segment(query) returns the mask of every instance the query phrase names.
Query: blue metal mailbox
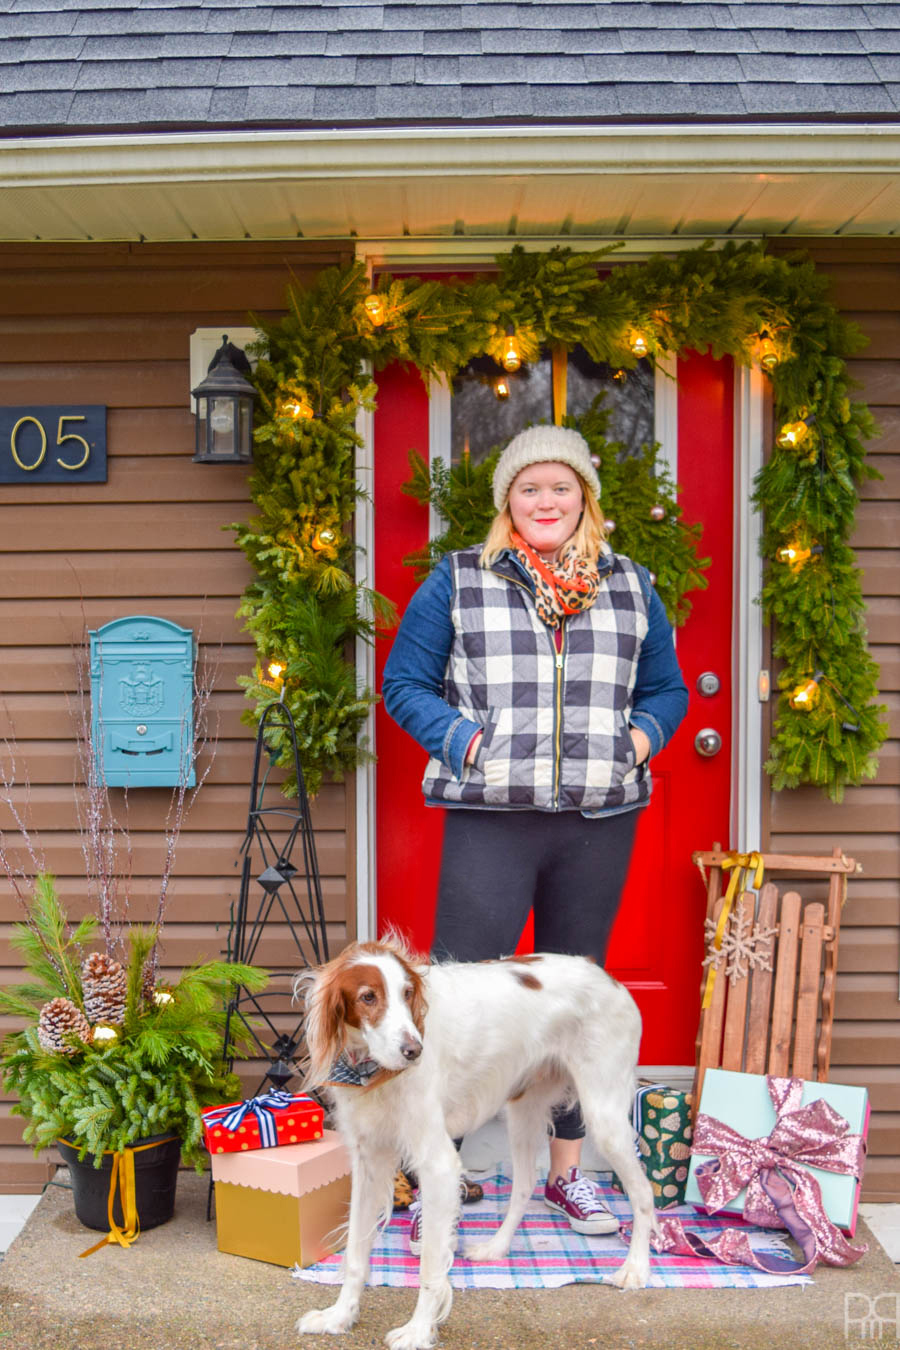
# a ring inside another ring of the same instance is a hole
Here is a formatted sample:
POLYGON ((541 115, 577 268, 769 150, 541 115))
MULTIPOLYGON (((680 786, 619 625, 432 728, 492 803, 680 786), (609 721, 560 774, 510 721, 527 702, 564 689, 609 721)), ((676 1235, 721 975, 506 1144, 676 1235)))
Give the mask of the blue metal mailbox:
POLYGON ((107 785, 128 787, 194 785, 193 748, 194 641, 192 632, 162 618, 135 616, 116 620, 89 632, 93 747, 107 785))

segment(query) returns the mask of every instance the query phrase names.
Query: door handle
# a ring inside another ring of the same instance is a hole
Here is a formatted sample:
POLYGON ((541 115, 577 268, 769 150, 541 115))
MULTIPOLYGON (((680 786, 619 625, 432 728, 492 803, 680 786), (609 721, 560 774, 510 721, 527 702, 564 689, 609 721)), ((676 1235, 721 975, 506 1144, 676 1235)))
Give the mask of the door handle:
POLYGON ((694 740, 695 748, 702 757, 713 757, 722 749, 722 737, 714 728, 703 728, 696 735, 694 740))

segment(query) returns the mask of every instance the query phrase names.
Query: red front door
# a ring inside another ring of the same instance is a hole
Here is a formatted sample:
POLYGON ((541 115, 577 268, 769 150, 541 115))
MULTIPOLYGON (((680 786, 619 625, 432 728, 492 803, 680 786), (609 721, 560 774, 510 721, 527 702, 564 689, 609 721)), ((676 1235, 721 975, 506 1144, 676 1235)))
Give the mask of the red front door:
MULTIPOLYGON (((705 894, 690 854, 729 836, 732 644, 733 396, 731 363, 693 355, 678 364, 678 476, 685 519, 703 522, 702 552, 712 557, 708 590, 694 593, 692 617, 677 635, 678 656, 690 696, 688 715, 671 743, 653 762, 654 789, 650 806, 642 813, 630 874, 608 953, 607 968, 630 988, 645 1018, 641 1060, 645 1064, 685 1064, 693 1062, 702 956, 705 894), (720 733, 723 748, 713 757, 702 757, 694 746, 697 733, 708 727, 720 733), (697 680, 706 671, 719 678, 720 692, 708 697, 698 691, 697 680)), ((444 810, 425 806, 419 787, 427 756, 379 707, 376 714, 377 782, 377 900, 379 932, 391 923, 405 933, 419 950, 428 950, 432 936, 444 810)), ((427 541, 427 513, 399 489, 409 476, 408 449, 428 453, 428 395, 421 379, 413 369, 395 367, 380 374, 375 430, 375 583, 403 611, 416 585, 412 570, 401 559, 427 541)), ((389 639, 377 643, 378 685, 390 644, 389 639)))

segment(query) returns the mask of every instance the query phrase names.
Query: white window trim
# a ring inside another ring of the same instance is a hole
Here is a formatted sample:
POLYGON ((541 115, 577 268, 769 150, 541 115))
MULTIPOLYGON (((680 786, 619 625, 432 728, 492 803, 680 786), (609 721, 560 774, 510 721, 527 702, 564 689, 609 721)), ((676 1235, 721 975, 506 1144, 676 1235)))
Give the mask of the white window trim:
POLYGON ((732 780, 735 785, 732 795, 731 830, 732 845, 742 852, 761 848, 762 808, 763 700, 768 697, 768 672, 763 671, 763 618, 761 608, 756 602, 762 586, 762 561, 759 551, 762 522, 751 501, 755 478, 764 462, 765 379, 760 368, 740 366, 735 370, 734 426, 734 512, 733 623, 732 780))
MULTIPOLYGON (((753 481, 763 461, 764 376, 755 368, 736 367, 734 407, 735 503, 733 568, 731 830, 733 845, 743 851, 760 846, 762 802, 762 709, 759 696, 763 629, 761 610, 754 602, 762 583, 759 553, 760 522, 751 502, 753 481)), ((356 770, 356 919, 358 940, 370 940, 377 932, 377 902, 375 764, 368 764, 356 770)), ((404 249, 402 241, 392 241, 383 248, 361 241, 355 255, 370 268, 415 263, 418 269, 493 260, 494 253, 517 242, 507 238, 502 241, 449 240, 445 251, 430 241, 430 254, 404 249)), ((655 436, 662 448, 662 458, 677 482, 677 384, 665 373, 673 368, 662 364, 656 375, 655 436)), ((450 465, 450 385, 433 377, 429 383, 429 458, 450 465)), ((373 502, 367 497, 358 502, 354 539, 364 552, 357 552, 356 579, 358 584, 375 576, 374 521, 373 502)), ((356 428, 363 441, 357 475, 361 488, 372 494, 374 454, 374 420, 371 414, 360 411, 356 428)), ((357 677, 361 688, 374 684, 374 653, 370 644, 356 640, 357 677)), ((631 260, 660 250, 658 241, 629 241, 616 257, 631 260)), ((370 711, 363 731, 377 754, 374 710, 370 711)), ((695 246, 693 241, 664 240, 667 251, 695 246)), ((440 533, 440 524, 432 507, 429 518, 429 534, 440 533)), ((542 240, 535 247, 572 244, 570 239, 542 240)), ((589 241, 577 240, 578 248, 591 247, 589 241)))
MULTIPOLYGON (((355 774, 355 852, 356 938, 361 942, 376 937, 377 919, 376 831, 376 786, 375 763, 371 761, 357 767, 355 774)), ((374 418, 372 412, 360 407, 357 415, 355 429, 363 444, 356 463, 357 483, 366 495, 359 500, 354 519, 354 541, 356 545, 355 579, 357 584, 374 585, 375 565, 374 512, 374 418)), ((373 643, 358 635, 355 644, 357 689, 375 688, 375 653, 373 643)), ((376 747, 375 709, 371 705, 361 731, 372 750, 376 747)), ((367 364, 367 374, 371 376, 371 369, 367 364)))

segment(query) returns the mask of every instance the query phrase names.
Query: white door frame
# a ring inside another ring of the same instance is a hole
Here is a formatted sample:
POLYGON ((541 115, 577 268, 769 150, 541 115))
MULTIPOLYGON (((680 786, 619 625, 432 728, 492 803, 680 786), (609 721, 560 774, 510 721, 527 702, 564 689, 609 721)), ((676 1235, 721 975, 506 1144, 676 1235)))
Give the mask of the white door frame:
MULTIPOLYGON (((762 699, 768 679, 762 668, 763 625, 760 607, 754 602, 761 588, 760 522, 751 501, 754 479, 763 462, 765 379, 758 368, 735 367, 734 444, 735 461, 732 656, 731 845, 743 851, 760 847, 762 778, 762 699)), ((370 273, 377 268, 428 270, 434 267, 488 266, 497 254, 522 241, 529 250, 547 250, 554 242, 503 239, 478 239, 359 241, 355 257, 365 262, 370 273)), ((361 941, 375 937, 377 922, 375 767, 372 762, 357 769, 355 776, 356 832, 356 934, 361 941)), ((359 412, 356 428, 364 444, 357 466, 357 481, 368 495, 359 501, 355 515, 356 581, 371 584, 375 567, 373 502, 374 419, 371 413, 359 412)), ((662 458, 677 482, 677 387, 662 364, 656 375, 655 436, 662 448, 662 458)), ((432 378, 429 393, 429 458, 450 461, 450 389, 446 383, 432 378)), ((672 239, 663 241, 629 241, 615 257, 638 259, 652 253, 695 247, 694 241, 672 239)), ((375 667, 372 644, 356 639, 357 680, 360 688, 373 686, 375 667)), ((557 243, 589 250, 611 241, 562 238, 557 243)), ((376 751, 374 709, 370 710, 362 733, 376 751)), ((439 524, 432 510, 429 522, 430 533, 439 533, 439 524)))

